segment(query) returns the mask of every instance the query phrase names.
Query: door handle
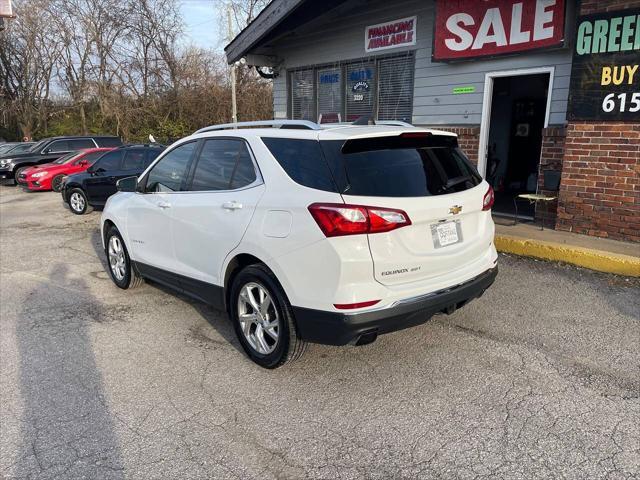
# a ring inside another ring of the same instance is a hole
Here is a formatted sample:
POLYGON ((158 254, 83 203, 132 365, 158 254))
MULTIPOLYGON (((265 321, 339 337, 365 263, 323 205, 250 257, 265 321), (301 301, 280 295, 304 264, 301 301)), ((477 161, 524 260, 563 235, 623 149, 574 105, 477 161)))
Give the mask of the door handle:
POLYGON ((162 209, 167 209, 171 207, 171 204, 167 202, 162 201, 157 203, 157 206, 162 209))
POLYGON ((243 208, 243 204, 236 201, 229 201, 231 202, 226 202, 222 204, 222 208, 229 210, 237 210, 243 208))

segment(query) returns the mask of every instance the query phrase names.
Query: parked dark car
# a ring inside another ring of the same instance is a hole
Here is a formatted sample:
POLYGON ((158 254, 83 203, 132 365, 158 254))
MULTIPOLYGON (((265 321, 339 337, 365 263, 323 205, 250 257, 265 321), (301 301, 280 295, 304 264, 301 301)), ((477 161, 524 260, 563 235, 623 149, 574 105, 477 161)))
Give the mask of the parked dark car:
POLYGON ((4 158, 19 153, 23 153, 29 151, 35 144, 35 142, 9 142, 0 144, 0 158, 4 158))
POLYGON ((72 212, 79 215, 86 213, 93 207, 100 207, 104 206, 108 198, 117 191, 116 182, 122 178, 140 175, 165 148, 159 145, 130 145, 123 146, 105 154, 99 159, 85 172, 69 176, 64 179, 61 192, 63 201, 68 204, 72 212))
POLYGON ((46 138, 35 144, 29 151, 22 153, 18 153, 14 155, 10 153, 0 159, 0 180, 12 180, 16 183, 20 182, 19 176, 22 171, 30 166, 52 162, 72 151, 101 147, 117 147, 122 145, 121 138, 110 136, 90 136, 74 136, 46 138))

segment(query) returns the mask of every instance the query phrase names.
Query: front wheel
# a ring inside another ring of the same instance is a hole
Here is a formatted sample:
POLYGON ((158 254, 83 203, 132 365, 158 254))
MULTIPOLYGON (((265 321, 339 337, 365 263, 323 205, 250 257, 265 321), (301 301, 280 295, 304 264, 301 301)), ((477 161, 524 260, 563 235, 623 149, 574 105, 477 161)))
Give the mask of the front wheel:
POLYGON ((105 253, 107 258, 110 276, 115 284, 122 289, 131 289, 140 286, 143 282, 142 278, 138 276, 133 267, 124 242, 118 230, 115 226, 111 226, 107 232, 105 253))
POLYGON ((17 168, 14 173, 14 181, 16 185, 26 185, 26 182, 19 179, 19 177, 28 167, 20 167, 22 168, 17 168))
POLYGON ((69 198, 69 205, 71 210, 74 214, 81 215, 87 213, 90 209, 87 198, 84 192, 80 188, 76 188, 70 191, 69 198))
POLYGON ((297 336, 293 313, 285 293, 273 274, 264 265, 253 265, 242 270, 233 281, 230 298, 230 311, 235 330, 242 347, 250 358, 261 367, 272 369, 301 358, 306 348, 306 342, 297 336))
POLYGON ((65 175, 58 175, 53 178, 51 183, 52 189, 55 192, 60 192, 62 187, 62 183, 64 176, 65 175))

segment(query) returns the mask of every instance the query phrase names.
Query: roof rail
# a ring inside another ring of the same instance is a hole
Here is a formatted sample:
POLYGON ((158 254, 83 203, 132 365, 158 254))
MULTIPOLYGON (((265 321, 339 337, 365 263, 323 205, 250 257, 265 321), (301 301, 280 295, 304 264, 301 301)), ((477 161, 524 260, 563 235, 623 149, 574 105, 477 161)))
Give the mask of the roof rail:
POLYGON ((196 131, 195 134, 221 130, 234 129, 253 127, 283 128, 298 129, 319 130, 320 126, 313 122, 305 120, 269 120, 265 121, 259 121, 243 122, 223 124, 209 126, 196 131))

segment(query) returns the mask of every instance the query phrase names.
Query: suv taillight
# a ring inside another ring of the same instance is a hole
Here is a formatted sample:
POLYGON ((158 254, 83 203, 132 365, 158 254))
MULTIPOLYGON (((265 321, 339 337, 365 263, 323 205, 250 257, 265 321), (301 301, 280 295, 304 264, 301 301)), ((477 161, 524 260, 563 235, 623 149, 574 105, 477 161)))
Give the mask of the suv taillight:
POLYGON ((482 210, 487 211, 491 209, 494 203, 495 197, 494 191, 492 187, 490 185, 489 188, 483 198, 483 206, 482 210))
POLYGON ((359 234, 368 234, 386 232, 412 224, 408 216, 403 210, 377 207, 343 204, 321 203, 309 205, 308 209, 320 228, 327 237, 341 236, 359 234))

